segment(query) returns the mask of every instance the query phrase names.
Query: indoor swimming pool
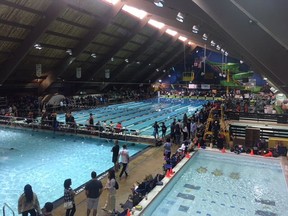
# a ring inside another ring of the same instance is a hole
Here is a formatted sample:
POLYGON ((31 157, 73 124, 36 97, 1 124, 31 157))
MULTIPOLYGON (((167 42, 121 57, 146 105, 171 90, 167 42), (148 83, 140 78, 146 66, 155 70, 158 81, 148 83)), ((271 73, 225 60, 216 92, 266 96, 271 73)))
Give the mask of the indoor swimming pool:
POLYGON ((250 215, 273 216, 286 216, 287 212, 288 194, 286 182, 282 168, 278 159, 270 158, 257 158, 246 155, 245 156, 230 154, 225 154, 201 150, 192 157, 187 163, 173 178, 140 215, 147 216, 176 216, 198 215, 213 216, 250 215))
MULTIPOLYGON (((83 137, 68 134, 47 132, 40 132, 28 130, 4 128, 0 127, 0 182, 1 188, 0 195, 1 207, 5 201, 11 207, 17 215, 17 203, 19 196, 23 193, 23 189, 26 184, 31 184, 33 190, 38 196, 41 206, 48 201, 54 201, 63 196, 63 183, 65 179, 72 178, 72 188, 78 188, 91 178, 90 173, 94 170, 98 175, 105 172, 113 166, 111 149, 114 145, 113 140, 83 137)), ((147 145, 136 143, 126 142, 131 156, 136 154, 148 147, 147 145)), ((120 147, 124 144, 123 140, 119 142, 120 147)))
MULTIPOLYGON (((200 110, 208 101, 206 100, 196 100, 184 98, 156 98, 143 101, 134 102, 130 102, 121 104, 110 105, 110 106, 91 109, 78 111, 73 112, 72 114, 74 117, 77 124, 86 125, 91 112, 94 116, 94 124, 98 121, 102 122, 106 121, 107 125, 109 125, 110 121, 113 121, 116 127, 117 122, 121 122, 124 127, 129 130, 134 130, 139 132, 141 136, 148 136, 152 137, 153 131, 153 125, 155 121, 160 122, 158 123, 165 122, 167 129, 167 133, 170 133, 170 128, 169 126, 172 122, 174 118, 182 120, 185 113, 189 116, 192 116, 195 112, 200 110)), ((57 119, 60 122, 65 123, 65 114, 58 114, 57 119)))

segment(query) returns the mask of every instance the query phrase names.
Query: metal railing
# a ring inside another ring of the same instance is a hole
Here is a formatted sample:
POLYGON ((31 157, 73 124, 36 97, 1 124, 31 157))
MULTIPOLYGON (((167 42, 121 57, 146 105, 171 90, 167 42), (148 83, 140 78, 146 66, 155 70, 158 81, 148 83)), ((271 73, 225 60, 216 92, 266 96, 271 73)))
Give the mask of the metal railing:
POLYGON ((5 216, 5 207, 6 207, 12 212, 13 216, 15 216, 15 214, 12 208, 6 203, 4 203, 2 210, 3 208, 3 216, 5 216))

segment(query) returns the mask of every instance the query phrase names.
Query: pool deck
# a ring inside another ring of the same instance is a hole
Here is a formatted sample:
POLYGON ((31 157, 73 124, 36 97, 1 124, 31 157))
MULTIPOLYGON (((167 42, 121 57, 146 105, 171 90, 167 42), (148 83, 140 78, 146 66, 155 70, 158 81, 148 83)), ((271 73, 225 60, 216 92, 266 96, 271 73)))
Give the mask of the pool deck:
MULTIPOLYGON (((121 212, 124 210, 120 207, 120 203, 125 203, 128 198, 129 194, 131 194, 131 189, 134 183, 138 182, 142 182, 146 175, 152 174, 154 176, 159 173, 163 175, 163 171, 162 167, 164 162, 163 157, 163 147, 153 147, 146 151, 145 151, 134 159, 129 163, 129 178, 123 178, 120 180, 117 178, 119 185, 119 189, 117 190, 116 207, 121 212)), ((77 194, 75 199, 76 203, 76 211, 75 216, 86 216, 86 197, 84 191, 77 194)), ((104 205, 108 194, 105 189, 100 198, 97 216, 105 216, 110 215, 100 209, 104 205)), ((53 214, 55 216, 65 216, 65 211, 62 205, 54 209, 53 214)), ((103 180, 102 178, 103 187, 106 184, 107 178, 106 176, 103 180)), ((173 148, 173 152, 175 152, 177 148, 174 144, 173 148)), ((119 173, 117 171, 116 176, 118 177, 119 173)), ((90 170, 86 171, 90 173, 90 170)), ((92 216, 92 212, 89 214, 92 216)))
MULTIPOLYGON (((131 161, 129 165, 129 178, 123 178, 120 180, 117 178, 119 185, 119 189, 117 190, 116 207, 121 213, 124 210, 120 207, 120 203, 125 203, 131 193, 131 189, 134 183, 138 182, 142 182, 146 175, 152 174, 154 176, 159 173, 163 174, 162 166, 164 162, 163 157, 163 147, 153 147, 146 151, 141 154, 131 161)), ((75 216, 86 216, 86 197, 84 191, 77 194, 75 199, 76 203, 76 211, 75 216)), ((100 197, 97 216, 106 216, 111 215, 100 209, 104 206, 107 196, 107 191, 104 191, 100 197)), ((282 165, 283 171, 285 175, 287 186, 288 188, 288 159, 285 157, 278 157, 282 165)), ((65 211, 62 205, 52 211, 55 216, 65 216, 65 211)), ((141 204, 144 206, 149 204, 149 202, 152 198, 152 196, 148 196, 148 200, 143 200, 141 204)), ((107 176, 101 180, 104 186, 107 180, 107 176)), ((174 145, 172 153, 176 151, 178 147, 174 145)), ((218 151, 220 150, 207 148, 207 150, 218 151)), ((166 183, 167 179, 164 177, 164 182, 166 183)), ((184 163, 188 159, 184 158, 184 163)), ((235 153, 226 152, 229 154, 233 154, 235 153)), ((261 157, 256 155, 252 157, 261 157)), ((160 187, 157 187, 156 190, 159 190, 160 187)), ((137 215, 141 212, 135 212, 139 213, 134 215, 137 215)), ((118 176, 119 172, 115 175, 118 176)), ((253 156, 247 155, 249 157, 253 156)))

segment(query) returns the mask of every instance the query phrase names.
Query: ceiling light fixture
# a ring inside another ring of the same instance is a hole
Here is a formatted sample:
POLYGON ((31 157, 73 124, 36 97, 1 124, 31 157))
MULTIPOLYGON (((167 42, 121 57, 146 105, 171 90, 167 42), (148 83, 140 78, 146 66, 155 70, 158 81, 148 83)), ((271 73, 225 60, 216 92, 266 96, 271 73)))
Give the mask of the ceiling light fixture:
POLYGON ((221 51, 223 53, 226 51, 222 48, 221 51))
POLYGON ((164 0, 154 0, 154 3, 156 6, 161 8, 164 7, 164 0))
POLYGON ((199 26, 197 25, 193 25, 192 30, 193 33, 197 34, 199 31, 199 26))
POLYGON ((122 7, 122 11, 123 10, 140 19, 143 19, 147 14, 147 12, 134 7, 128 6, 129 5, 125 5, 122 7))
POLYGON ((210 45, 214 47, 216 44, 213 40, 211 40, 210 45))
POLYGON ((176 17, 176 20, 182 23, 184 22, 184 14, 180 12, 179 11, 176 17))
POLYGON ((96 58, 97 57, 95 53, 91 53, 91 57, 96 58))
POLYGON ((202 37, 203 40, 207 41, 208 40, 208 36, 205 32, 202 37))
POLYGON ((216 50, 220 50, 221 49, 220 45, 217 45, 216 48, 216 50))
POLYGON ((240 60, 240 64, 243 64, 245 62, 242 60, 240 60))
POLYGON ((125 62, 128 63, 129 63, 129 59, 125 59, 125 62))
POLYGON ((111 56, 111 62, 115 61, 114 60, 113 56, 112 58, 111 56))
POLYGON ((74 54, 72 53, 72 49, 67 49, 66 52, 67 53, 70 55, 74 54))
POLYGON ((35 44, 34 47, 36 49, 41 50, 43 47, 39 44, 35 44))
POLYGON ((225 56, 229 56, 227 55, 229 54, 226 50, 224 54, 225 56))
POLYGON ((164 23, 156 21, 157 20, 150 19, 148 22, 149 24, 159 29, 161 29, 166 25, 164 23))

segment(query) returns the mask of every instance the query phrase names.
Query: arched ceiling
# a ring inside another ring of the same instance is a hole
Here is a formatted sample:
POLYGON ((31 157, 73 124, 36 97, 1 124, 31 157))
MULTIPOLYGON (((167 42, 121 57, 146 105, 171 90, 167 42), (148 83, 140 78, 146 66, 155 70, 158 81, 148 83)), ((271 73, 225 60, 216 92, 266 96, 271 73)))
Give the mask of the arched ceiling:
POLYGON ((210 40, 214 41, 228 52, 230 56, 241 59, 253 69, 266 77, 283 92, 288 93, 288 76, 285 75, 288 64, 287 50, 288 46, 288 28, 286 22, 288 16, 286 12, 288 2, 284 0, 273 1, 269 0, 165 0, 163 8, 155 7, 153 0, 123 0, 114 5, 109 4, 103 0, 0 0, 0 85, 0 90, 15 89, 35 89, 41 94, 67 85, 74 91, 93 86, 100 90, 114 83, 148 83, 162 76, 165 70, 182 59, 184 51, 188 54, 194 50, 196 46, 205 46, 209 49, 216 51, 215 47, 210 47, 210 40), (122 10, 124 4, 144 10, 149 14, 141 20, 122 10), (188 38, 193 44, 184 46, 182 41, 165 33, 167 27, 188 38), (150 18, 167 24, 164 28, 160 30, 148 24, 150 18), (180 23, 175 19, 179 11, 184 15, 184 22, 180 23), (40 77, 36 75, 36 64, 42 64, 42 73, 40 77), (192 33, 193 24, 199 26, 199 34, 192 33), (81 78, 76 77, 76 69, 81 67, 81 78), (204 41, 201 37, 205 32, 208 36, 208 40, 204 41), (110 73, 110 79, 105 78, 105 73, 108 69, 110 73), (39 44, 43 49, 36 49, 34 44, 39 44))

